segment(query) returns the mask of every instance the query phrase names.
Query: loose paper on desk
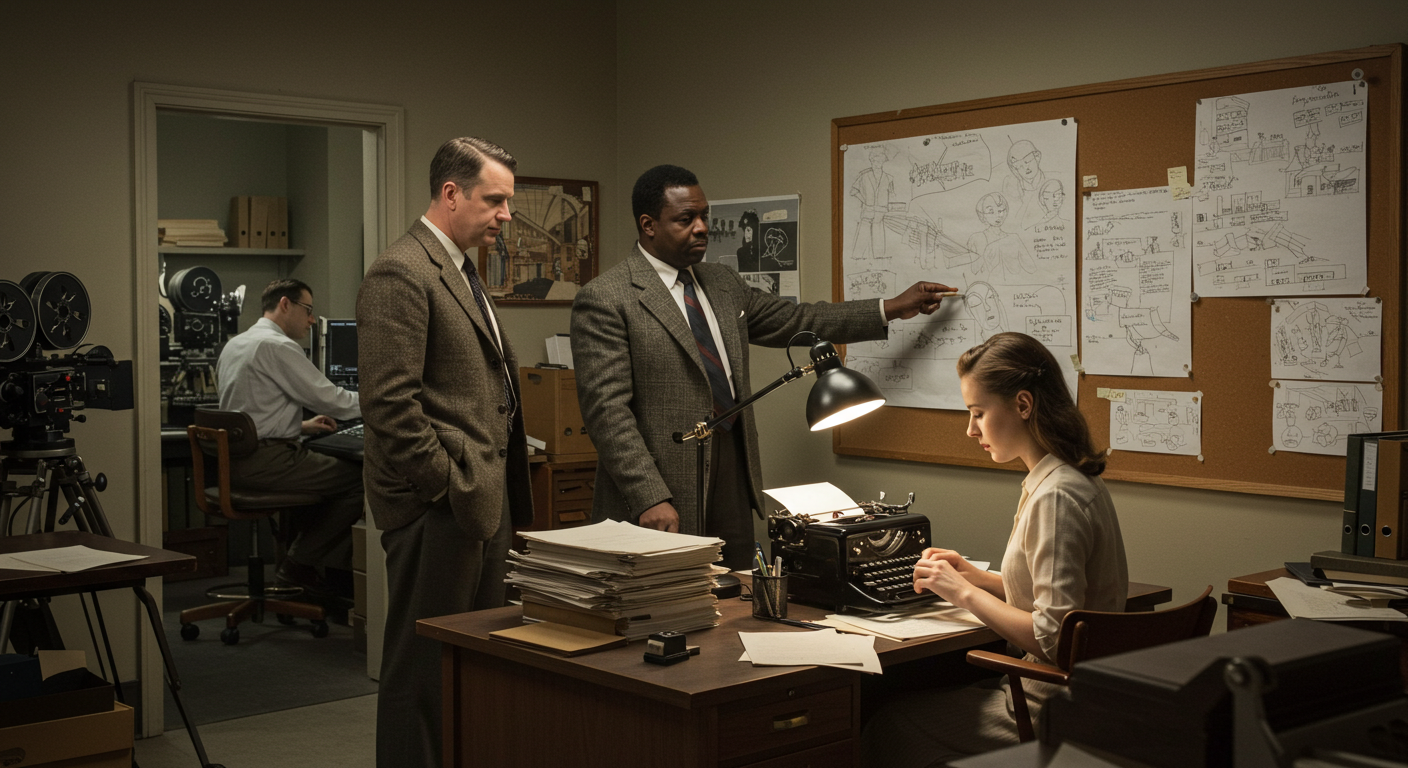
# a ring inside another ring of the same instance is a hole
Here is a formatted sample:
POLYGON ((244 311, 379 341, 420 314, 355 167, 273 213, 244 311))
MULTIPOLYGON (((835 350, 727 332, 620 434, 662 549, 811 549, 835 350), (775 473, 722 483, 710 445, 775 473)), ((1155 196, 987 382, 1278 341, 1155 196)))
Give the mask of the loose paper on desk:
POLYGON ((832 614, 826 617, 828 624, 844 631, 859 629, 865 633, 899 641, 922 637, 950 634, 978 629, 985 626, 977 617, 967 610, 946 604, 936 608, 932 603, 927 610, 868 616, 859 616, 832 614))
POLYGON ((806 515, 816 519, 836 513, 843 515, 861 514, 857 503, 844 492, 829 482, 818 483, 765 490, 764 493, 776 500, 791 513, 798 515, 806 515))
POLYGON ((80 571, 96 567, 146 558, 144 555, 135 555, 94 549, 80 545, 27 552, 13 553, 15 559, 65 573, 80 571))
POLYGON ((1330 621, 1369 620, 1408 621, 1408 616, 1398 610, 1366 601, 1351 595, 1339 594, 1315 587, 1310 587, 1295 578, 1283 577, 1266 582, 1291 617, 1330 621))
POLYGON ((8 554, 0 554, 0 569, 19 570, 54 573, 60 572, 58 569, 34 564, 17 559, 14 555, 8 554))
POLYGON ((806 632, 787 631, 765 632, 739 632, 739 637, 746 650, 740 661, 749 661, 756 666, 830 666, 878 674, 882 671, 878 657, 874 650, 874 638, 869 636, 844 634, 829 629, 806 632))

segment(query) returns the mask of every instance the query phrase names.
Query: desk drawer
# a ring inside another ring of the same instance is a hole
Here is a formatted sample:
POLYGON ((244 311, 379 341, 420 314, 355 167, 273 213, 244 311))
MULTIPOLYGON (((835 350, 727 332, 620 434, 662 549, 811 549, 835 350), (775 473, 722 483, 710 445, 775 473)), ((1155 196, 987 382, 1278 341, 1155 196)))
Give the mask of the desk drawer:
POLYGON ((584 499, 588 500, 592 498, 594 490, 595 470, 578 470, 574 471, 555 473, 552 479, 552 486, 554 503, 566 500, 584 499))
MULTIPOLYGON (((849 739, 852 732, 852 687, 846 686, 801 696, 785 698, 754 707, 732 711, 720 711, 718 724, 719 758, 724 761, 830 735, 834 738, 849 739)), ((777 764, 791 766, 795 763, 786 762, 777 764)))
POLYGON ((853 741, 846 740, 808 749, 756 763, 750 763, 742 768, 852 768, 855 764, 854 758, 855 748, 853 741))

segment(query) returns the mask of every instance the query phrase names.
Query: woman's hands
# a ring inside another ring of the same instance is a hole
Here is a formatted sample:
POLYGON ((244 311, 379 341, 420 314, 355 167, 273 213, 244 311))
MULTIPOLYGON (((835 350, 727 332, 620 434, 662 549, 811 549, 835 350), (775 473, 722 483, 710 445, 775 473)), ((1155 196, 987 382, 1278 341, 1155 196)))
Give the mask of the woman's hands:
POLYGON ((914 569, 914 587, 916 594, 927 590, 932 591, 943 599, 955 605, 967 607, 973 590, 978 589, 1002 597, 1000 577, 976 567, 956 551, 939 548, 927 548, 922 554, 914 569))

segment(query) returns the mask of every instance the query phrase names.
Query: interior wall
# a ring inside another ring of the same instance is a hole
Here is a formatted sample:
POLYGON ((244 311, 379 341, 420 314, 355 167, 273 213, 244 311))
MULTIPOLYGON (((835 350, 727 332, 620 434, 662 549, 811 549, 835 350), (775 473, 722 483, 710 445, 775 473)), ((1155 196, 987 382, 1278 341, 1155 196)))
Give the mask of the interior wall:
MULTIPOLYGON (((346 2, 336 6, 251 0, 234 13, 229 7, 158 0, 136 4, 27 4, 6 9, 9 28, 25 31, 0 48, 0 88, 7 118, 0 122, 0 279, 16 281, 34 270, 71 270, 90 287, 95 324, 88 341, 109 346, 121 360, 132 358, 136 333, 155 333, 155 319, 134 317, 134 283, 132 83, 137 81, 392 105, 405 109, 405 224, 423 213, 428 202, 428 164, 436 148, 449 137, 478 134, 501 143, 518 157, 522 174, 602 180, 604 245, 616 237, 616 57, 614 4, 601 0, 529 0, 517 3, 450 6, 419 0, 398 3, 346 2)), ((119 538, 136 539, 136 417, 130 412, 95 412, 72 432, 91 471, 105 473, 111 482, 102 499, 119 538)), ((566 307, 505 311, 505 326, 529 362, 543 359, 542 338, 567 326, 566 307)), ((102 600, 124 680, 135 676, 136 603, 113 592, 102 600)), ((83 648, 81 619, 64 635, 83 648)))
MULTIPOLYGON (((662 162, 684 165, 697 173, 708 196, 718 199, 797 193, 801 195, 801 255, 803 300, 829 300, 831 295, 830 120, 843 117, 1408 40, 1408 3, 1370 0, 1345 13, 1305 0, 1194 0, 1173 4, 1012 0, 977 4, 900 0, 863 4, 825 0, 801 3, 715 2, 702 7, 620 0, 618 8, 618 187, 627 190, 641 171, 662 162)), ((1174 586, 1175 602, 1190 600, 1210 583, 1220 592, 1232 576, 1262 571, 1338 546, 1339 504, 1111 482, 1134 580, 1174 586)), ((829 480, 860 500, 916 492, 916 509, 931 516, 935 542, 982 559, 1000 560, 1020 493, 1020 472, 835 456, 829 434, 806 433, 802 419, 807 383, 784 388, 757 407, 767 487, 829 480)), ((752 375, 755 390, 788 369, 781 352, 754 350, 752 375)))

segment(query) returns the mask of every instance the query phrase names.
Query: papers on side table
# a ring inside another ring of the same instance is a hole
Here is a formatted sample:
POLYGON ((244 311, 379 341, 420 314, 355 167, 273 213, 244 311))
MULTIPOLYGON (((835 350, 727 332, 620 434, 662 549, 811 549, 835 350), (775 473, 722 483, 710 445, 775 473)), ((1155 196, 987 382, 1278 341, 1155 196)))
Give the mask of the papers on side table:
POLYGON ((746 652, 739 661, 750 661, 755 666, 830 666, 876 674, 883 672, 873 645, 874 637, 839 633, 833 629, 802 632, 785 631, 767 632, 738 632, 746 652))
POLYGON ((1370 620, 1408 621, 1408 615, 1387 605, 1387 600, 1372 599, 1368 600, 1355 595, 1339 593, 1317 587, 1310 587, 1297 579, 1283 577, 1266 582, 1268 586, 1291 617, 1329 621, 1370 620))
POLYGON ((93 549, 82 545, 6 554, 0 554, 0 569, 8 569, 67 573, 85 570, 96 567, 145 558, 145 555, 134 555, 93 549))

